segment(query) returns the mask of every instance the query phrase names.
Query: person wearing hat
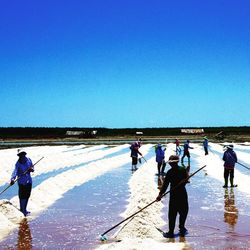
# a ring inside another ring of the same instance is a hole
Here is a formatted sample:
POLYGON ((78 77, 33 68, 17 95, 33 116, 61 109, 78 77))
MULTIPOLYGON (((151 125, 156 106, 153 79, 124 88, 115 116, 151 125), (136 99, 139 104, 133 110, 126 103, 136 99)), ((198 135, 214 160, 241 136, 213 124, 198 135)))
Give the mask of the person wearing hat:
POLYGON ((205 153, 205 155, 208 155, 208 139, 205 135, 203 142, 203 145, 205 153))
POLYGON ((13 172, 11 176, 10 185, 12 185, 15 183, 15 179, 17 178, 19 190, 18 191, 19 200, 20 206, 20 211, 25 215, 23 216, 27 216, 29 213, 27 210, 27 206, 29 198, 31 193, 32 185, 32 179, 30 173, 30 172, 34 172, 34 169, 33 164, 30 158, 26 157, 26 153, 27 154, 24 150, 20 149, 19 148, 17 156, 19 157, 15 165, 14 171, 13 172))
POLYGON ((187 140, 184 145, 183 147, 184 149, 183 155, 181 159, 182 164, 183 163, 184 157, 187 156, 188 158, 188 163, 190 166, 190 154, 189 149, 193 149, 194 148, 189 146, 190 141, 188 140, 187 140))
POLYGON ((228 179, 229 177, 231 187, 235 187, 238 185, 234 185, 234 170, 235 164, 237 161, 237 156, 233 149, 233 145, 228 145, 226 148, 226 150, 223 155, 224 167, 224 182, 225 182, 223 187, 226 188, 228 187, 228 179))
POLYGON ((158 175, 163 175, 164 173, 165 168, 166 164, 164 160, 165 158, 165 152, 166 148, 164 149, 163 149, 161 144, 158 144, 155 153, 156 151, 156 158, 158 173, 158 175))
POLYGON ((171 168, 166 174, 162 187, 156 199, 159 202, 166 191, 170 183, 170 188, 169 209, 168 213, 169 227, 169 231, 163 235, 168 238, 174 238, 174 233, 175 225, 177 214, 179 214, 179 232, 182 237, 187 233, 187 229, 185 228, 185 224, 188 213, 189 208, 188 203, 188 197, 187 192, 185 186, 187 182, 184 180, 188 178, 188 174, 185 168, 179 166, 178 164, 179 160, 179 156, 175 155, 171 155, 168 162, 171 168), (184 182, 181 184, 179 183, 184 182))
POLYGON ((180 142, 176 137, 175 141, 176 147, 176 155, 180 155, 181 153, 180 142))
POLYGON ((131 169, 132 171, 137 170, 138 159, 138 155, 139 155, 143 156, 142 155, 140 151, 139 152, 140 144, 139 145, 137 141, 135 142, 130 146, 131 153, 130 157, 131 155, 132 161, 132 169, 131 169))

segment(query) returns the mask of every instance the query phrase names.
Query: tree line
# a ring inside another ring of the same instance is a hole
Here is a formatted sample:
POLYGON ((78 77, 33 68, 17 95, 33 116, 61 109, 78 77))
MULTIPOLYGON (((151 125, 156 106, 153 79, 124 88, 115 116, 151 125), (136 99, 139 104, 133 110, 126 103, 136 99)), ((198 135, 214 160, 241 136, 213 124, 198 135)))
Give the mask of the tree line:
MULTIPOLYGON (((180 127, 172 128, 167 127, 153 128, 112 128, 94 127, 90 128, 84 127, 0 127, 0 139, 10 139, 33 138, 58 138, 62 139, 67 137, 66 132, 69 131, 84 131, 84 135, 80 136, 84 138, 93 137, 91 132, 95 130, 98 132, 94 137, 125 136, 135 136, 138 131, 142 132, 144 136, 176 136, 183 135, 180 127)), ((228 134, 240 135, 245 134, 250 134, 250 126, 241 126, 239 127, 203 127, 204 131, 204 134, 209 135, 209 134, 214 135, 218 133, 222 132, 227 135, 228 134)), ((195 127, 194 127, 190 129, 200 129, 195 127)))

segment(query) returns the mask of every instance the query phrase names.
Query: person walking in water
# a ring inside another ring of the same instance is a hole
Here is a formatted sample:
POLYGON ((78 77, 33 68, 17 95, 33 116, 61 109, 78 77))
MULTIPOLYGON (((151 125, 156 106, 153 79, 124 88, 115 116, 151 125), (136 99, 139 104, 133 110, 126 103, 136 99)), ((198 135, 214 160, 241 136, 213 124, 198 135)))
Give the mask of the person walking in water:
POLYGON ((205 135, 203 142, 203 145, 205 153, 205 155, 208 155, 208 139, 205 135))
POLYGON ((166 174, 162 187, 156 200, 159 202, 166 191, 170 183, 170 189, 169 208, 168 213, 169 227, 169 231, 163 235, 168 238, 174 238, 174 232, 177 214, 179 214, 179 232, 182 237, 187 233, 187 229, 185 228, 185 224, 188 213, 189 208, 188 203, 188 197, 187 192, 185 186, 187 182, 183 181, 188 178, 188 176, 185 168, 179 166, 178 164, 179 160, 179 156, 175 155, 171 155, 169 158, 169 164, 171 168, 166 174), (179 185, 182 181, 183 183, 179 185), (179 186, 176 188, 174 187, 179 186))
POLYGON ((183 163, 184 157, 187 156, 188 158, 188 163, 190 166, 190 154, 189 149, 193 149, 193 147, 189 146, 190 141, 188 140, 187 140, 184 145, 183 147, 184 149, 183 155, 181 159, 181 163, 183 163))
POLYGON ((155 149, 156 155, 156 159, 158 171, 158 175, 163 175, 164 173, 165 168, 166 164, 164 160, 165 158, 165 150, 167 149, 163 149, 161 144, 158 144, 156 150, 155 149))
POLYGON ((131 169, 132 171, 137 170, 138 159, 138 155, 141 155, 142 156, 141 152, 139 151, 140 145, 137 141, 135 142, 130 146, 131 153, 130 157, 131 155, 132 161, 132 169, 131 169))
POLYGON ((25 215, 23 216, 27 216, 30 212, 27 211, 27 206, 29 198, 31 193, 32 187, 32 179, 30 173, 30 172, 34 172, 34 169, 33 164, 30 158, 26 157, 27 153, 23 150, 18 150, 18 154, 17 155, 19 158, 15 165, 15 167, 13 172, 11 176, 10 185, 13 185, 15 182, 15 180, 18 176, 18 185, 19 189, 18 192, 20 207, 20 211, 25 215))
POLYGON ((228 178, 230 179, 230 183, 231 187, 235 187, 238 185, 234 185, 234 170, 235 164, 237 161, 237 156, 233 149, 233 145, 230 145, 225 148, 227 148, 223 155, 224 167, 224 186, 222 187, 227 188, 228 186, 228 178))

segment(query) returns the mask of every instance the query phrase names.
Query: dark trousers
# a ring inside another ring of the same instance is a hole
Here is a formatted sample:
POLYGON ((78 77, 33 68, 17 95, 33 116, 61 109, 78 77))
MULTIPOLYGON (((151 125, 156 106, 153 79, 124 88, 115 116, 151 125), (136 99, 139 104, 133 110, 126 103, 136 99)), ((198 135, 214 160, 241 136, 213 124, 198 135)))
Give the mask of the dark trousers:
POLYGON ((224 174, 225 186, 229 185, 228 184, 228 177, 230 178, 230 182, 231 186, 233 186, 234 174, 234 169, 230 169, 224 168, 224 174))
POLYGON ((189 208, 188 206, 188 202, 186 197, 181 197, 183 198, 178 197, 178 199, 174 198, 171 198, 169 202, 169 211, 168 215, 169 223, 169 232, 173 233, 174 231, 177 214, 179 213, 179 228, 180 230, 184 229, 186 220, 188 213, 189 208))
POLYGON ((166 162, 163 160, 162 162, 158 162, 157 164, 158 172, 159 175, 164 173, 165 168, 166 166, 166 162))
POLYGON ((184 157, 187 156, 188 158, 188 162, 190 162, 190 155, 189 151, 184 151, 183 155, 181 159, 182 164, 183 163, 184 157))
POLYGON ((29 213, 26 208, 27 208, 28 201, 31 193, 32 185, 33 184, 29 183, 25 185, 23 185, 19 184, 19 191, 18 191, 20 206, 20 210, 24 215, 25 216, 29 213))
POLYGON ((138 158, 137 157, 133 157, 132 155, 132 165, 137 165, 138 163, 138 158))
POLYGON ((23 185, 19 184, 18 187, 19 185, 19 192, 18 190, 19 199, 29 199, 31 193, 32 185, 33 184, 28 183, 30 184, 23 185))
POLYGON ((206 147, 204 147, 205 155, 208 155, 208 148, 206 147))

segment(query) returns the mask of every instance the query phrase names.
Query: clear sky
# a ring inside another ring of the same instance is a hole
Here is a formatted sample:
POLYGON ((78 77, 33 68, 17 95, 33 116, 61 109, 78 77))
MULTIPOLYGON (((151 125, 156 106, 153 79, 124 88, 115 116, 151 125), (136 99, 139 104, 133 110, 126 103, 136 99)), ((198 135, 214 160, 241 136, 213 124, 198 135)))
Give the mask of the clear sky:
POLYGON ((250 0, 244 0, 34 0, 0 0, 0 81, 1 85, 0 98, 0 127, 96 127, 119 128, 148 127, 187 127, 220 126, 250 126, 250 0))

